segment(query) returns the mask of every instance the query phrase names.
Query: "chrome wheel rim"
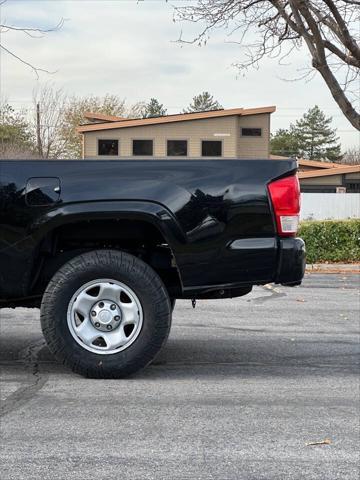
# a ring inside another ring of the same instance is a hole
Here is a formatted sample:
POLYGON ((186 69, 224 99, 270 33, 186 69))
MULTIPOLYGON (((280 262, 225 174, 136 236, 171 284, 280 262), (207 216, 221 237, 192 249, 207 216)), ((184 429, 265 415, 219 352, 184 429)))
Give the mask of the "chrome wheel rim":
POLYGON ((97 279, 86 284, 79 288, 71 298, 67 313, 67 321, 69 329, 73 337, 80 346, 91 352, 102 355, 108 355, 115 354, 128 348, 139 336, 143 323, 143 310, 139 299, 133 290, 123 283, 110 279, 97 279))

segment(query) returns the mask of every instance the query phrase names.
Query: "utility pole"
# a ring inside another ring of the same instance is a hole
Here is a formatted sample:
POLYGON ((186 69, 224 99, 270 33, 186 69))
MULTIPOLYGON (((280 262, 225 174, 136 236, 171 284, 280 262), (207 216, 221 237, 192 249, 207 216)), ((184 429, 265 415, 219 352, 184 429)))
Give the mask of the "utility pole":
POLYGON ((40 109, 40 105, 41 104, 37 103, 36 108, 36 119, 37 139, 37 148, 40 158, 43 158, 42 144, 41 141, 41 122, 40 109))

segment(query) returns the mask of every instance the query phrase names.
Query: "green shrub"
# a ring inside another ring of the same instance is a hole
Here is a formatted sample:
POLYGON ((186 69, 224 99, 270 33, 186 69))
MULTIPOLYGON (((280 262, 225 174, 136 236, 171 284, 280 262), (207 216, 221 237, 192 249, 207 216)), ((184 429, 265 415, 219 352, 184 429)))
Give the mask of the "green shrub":
POLYGON ((329 220, 325 221, 306 221, 301 223, 299 231, 299 236, 306 242, 307 259, 307 263, 336 262, 353 262, 360 261, 360 219, 336 221, 329 220))

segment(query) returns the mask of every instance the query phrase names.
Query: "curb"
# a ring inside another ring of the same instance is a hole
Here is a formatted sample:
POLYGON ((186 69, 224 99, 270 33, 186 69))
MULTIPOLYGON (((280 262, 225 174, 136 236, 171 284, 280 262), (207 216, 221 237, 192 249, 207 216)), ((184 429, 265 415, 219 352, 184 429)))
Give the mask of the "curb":
POLYGON ((357 263, 353 264, 327 264, 306 264, 306 272, 309 273, 330 273, 328 274, 335 273, 360 273, 360 264, 357 263))

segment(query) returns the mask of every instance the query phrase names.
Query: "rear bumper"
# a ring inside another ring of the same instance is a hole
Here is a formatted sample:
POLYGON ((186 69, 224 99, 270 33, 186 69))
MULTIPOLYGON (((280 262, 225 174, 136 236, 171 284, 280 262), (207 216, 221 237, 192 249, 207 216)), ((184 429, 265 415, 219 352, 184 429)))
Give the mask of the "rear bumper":
POLYGON ((224 298, 241 296, 250 292, 253 285, 263 285, 269 283, 275 283, 290 286, 300 285, 304 276, 306 263, 305 244, 301 238, 286 238, 272 237, 270 238, 262 238, 240 239, 233 241, 226 249, 227 253, 220 255, 218 262, 210 264, 191 264, 192 271, 201 281, 206 274, 208 279, 211 274, 210 280, 205 284, 186 285, 183 289, 181 298, 224 298))
POLYGON ((279 266, 276 278, 274 283, 282 284, 288 286, 293 286, 300 285, 305 273, 306 261, 306 255, 305 244, 303 240, 299 238, 284 238, 279 240, 279 266))

